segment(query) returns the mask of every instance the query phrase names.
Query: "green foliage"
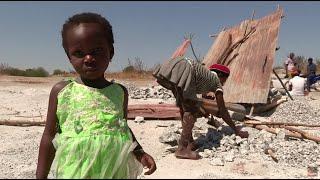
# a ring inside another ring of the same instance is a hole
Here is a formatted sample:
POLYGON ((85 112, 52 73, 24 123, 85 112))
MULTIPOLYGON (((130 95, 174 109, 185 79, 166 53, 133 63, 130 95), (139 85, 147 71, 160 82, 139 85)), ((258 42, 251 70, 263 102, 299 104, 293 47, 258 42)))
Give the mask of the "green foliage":
POLYGON ((134 72, 135 70, 134 66, 131 65, 126 67, 121 71, 126 72, 134 72))
POLYGON ((11 67, 6 64, 1 63, 0 66, 0 73, 3 74, 14 76, 19 76, 36 77, 48 77, 49 75, 49 73, 42 67, 35 68, 23 70, 16 68, 11 67))
POLYGON ((37 67, 39 68, 26 69, 25 72, 25 76, 30 77, 48 77, 49 75, 49 73, 42 67, 37 67))
POLYGON ((58 75, 65 74, 65 71, 59 69, 55 69, 53 72, 53 75, 58 75))
POLYGON ((128 65, 121 71, 126 72, 131 72, 144 73, 146 71, 146 67, 144 63, 141 59, 140 57, 135 57, 134 64, 133 66, 132 63, 130 59, 128 57, 128 65))

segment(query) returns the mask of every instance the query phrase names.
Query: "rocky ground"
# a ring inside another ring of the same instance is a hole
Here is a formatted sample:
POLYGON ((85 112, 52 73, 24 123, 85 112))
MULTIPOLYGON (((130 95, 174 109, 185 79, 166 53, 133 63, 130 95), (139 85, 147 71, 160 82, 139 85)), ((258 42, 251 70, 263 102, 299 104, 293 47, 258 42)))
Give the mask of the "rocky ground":
MULTIPOLYGON (((177 146, 177 141, 181 132, 181 123, 177 120, 151 120, 129 121, 129 125, 144 149, 155 158, 158 169, 154 174, 147 176, 143 175, 139 178, 143 178, 228 178, 319 178, 319 174, 314 176, 308 176, 308 169, 314 172, 320 168, 320 145, 312 141, 285 137, 283 129, 277 129, 278 134, 273 134, 248 127, 242 129, 249 131, 249 137, 244 139, 232 134, 229 127, 220 119, 216 118, 222 125, 217 128, 207 124, 208 118, 199 118, 193 130, 194 137, 200 146, 199 152, 203 159, 195 161, 175 158, 173 153, 177 146), (266 153, 267 149, 272 149, 276 160, 266 153)), ((0 119, 12 119, 22 118, 31 120, 36 118, 41 119, 45 118, 50 90, 54 83, 62 78, 48 78, 44 79, 30 78, 0 77, 0 94, 2 98, 0 106, 0 119)), ((0 178, 35 178, 35 172, 40 141, 44 126, 18 127, 0 125, 0 141, 2 145, 0 149, 0 178)), ((295 98, 295 101, 289 101, 282 104, 266 117, 274 121, 285 122, 297 122, 313 124, 319 124, 318 114, 320 105, 320 93, 315 91, 305 98, 295 98)), ((174 103, 174 99, 171 93, 153 83, 146 82, 138 85, 127 81, 119 81, 128 88, 130 96, 129 104, 146 103, 174 103)), ((318 134, 320 128, 307 128, 308 132, 318 134)), ((242 124, 237 121, 238 126, 242 124)))

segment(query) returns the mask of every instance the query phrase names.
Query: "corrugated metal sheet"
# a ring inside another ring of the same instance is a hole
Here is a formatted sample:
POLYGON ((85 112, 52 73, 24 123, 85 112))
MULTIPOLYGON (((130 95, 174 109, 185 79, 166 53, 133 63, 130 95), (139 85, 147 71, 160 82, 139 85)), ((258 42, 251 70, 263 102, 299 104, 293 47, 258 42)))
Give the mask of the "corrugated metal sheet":
POLYGON ((203 62, 207 68, 214 63, 219 63, 228 65, 231 71, 230 75, 224 87, 224 98, 226 102, 239 103, 248 103, 252 104, 259 103, 266 103, 270 84, 270 80, 274 61, 276 45, 281 18, 283 12, 282 8, 269 15, 257 20, 248 21, 248 20, 242 22, 241 24, 226 30, 219 33, 214 43, 209 50, 203 61, 203 62), (244 37, 244 34, 249 32, 253 32, 248 38, 248 39, 232 51, 230 49, 235 43, 244 37), (226 52, 232 52, 227 56, 225 56, 226 52), (227 57, 222 62, 222 56, 227 57))

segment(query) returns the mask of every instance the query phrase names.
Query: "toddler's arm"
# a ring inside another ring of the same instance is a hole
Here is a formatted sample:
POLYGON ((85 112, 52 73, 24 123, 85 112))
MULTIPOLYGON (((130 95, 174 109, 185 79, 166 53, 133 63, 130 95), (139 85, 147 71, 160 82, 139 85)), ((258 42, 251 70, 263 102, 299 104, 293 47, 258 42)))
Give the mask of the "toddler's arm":
MULTIPOLYGON (((136 139, 131 129, 129 128, 132 135, 133 141, 135 141, 139 144, 138 145, 134 150, 133 152, 139 162, 145 167, 149 168, 149 169, 146 173, 145 171, 145 175, 149 175, 153 173, 156 169, 156 164, 154 160, 150 155, 143 151, 143 149, 139 143, 136 139)), ((128 93, 127 89, 123 86, 121 85, 124 91, 124 104, 123 108, 124 114, 124 118, 127 119, 128 101, 128 93)))
POLYGON ((52 143, 52 141, 57 131, 56 125, 57 119, 56 113, 57 105, 57 95, 60 91, 66 84, 66 82, 58 82, 52 89, 50 93, 48 109, 47 116, 46 124, 45 127, 40 144, 38 160, 37 168, 36 173, 36 178, 41 179, 47 178, 55 153, 55 149, 52 143))

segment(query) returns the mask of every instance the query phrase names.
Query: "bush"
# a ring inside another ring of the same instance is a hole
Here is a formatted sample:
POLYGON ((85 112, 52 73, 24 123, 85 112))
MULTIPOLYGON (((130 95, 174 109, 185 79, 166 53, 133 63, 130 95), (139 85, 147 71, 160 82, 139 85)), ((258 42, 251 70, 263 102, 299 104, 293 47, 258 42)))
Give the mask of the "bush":
POLYGON ((1 63, 0 68, 0 73, 3 74, 14 76, 19 76, 36 77, 48 77, 49 75, 49 73, 42 67, 34 68, 30 69, 26 69, 25 71, 20 69, 11 67, 6 64, 1 63))
POLYGON ((66 72, 59 69, 55 69, 53 72, 53 75, 59 75, 67 73, 66 72))
POLYGON ((25 71, 21 70, 17 68, 14 68, 10 67, 6 69, 2 72, 5 74, 13 76, 24 76, 25 75, 25 71))
POLYGON ((26 69, 25 74, 25 76, 30 77, 48 77, 49 75, 49 74, 44 68, 40 67, 36 68, 30 69, 26 69))
POLYGON ((134 66, 131 65, 126 67, 121 71, 126 72, 134 72, 135 70, 134 66))

